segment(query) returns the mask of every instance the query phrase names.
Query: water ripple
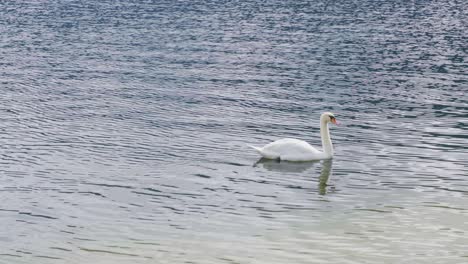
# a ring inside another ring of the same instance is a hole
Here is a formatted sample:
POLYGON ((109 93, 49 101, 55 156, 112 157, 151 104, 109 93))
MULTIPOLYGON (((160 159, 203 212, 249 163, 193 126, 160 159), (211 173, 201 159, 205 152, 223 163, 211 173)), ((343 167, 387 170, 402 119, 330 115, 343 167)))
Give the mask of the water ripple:
POLYGON ((3 226, 8 226, 0 236, 0 262, 17 263, 70 261, 84 263, 144 263, 156 259, 162 263, 326 263, 398 262, 405 258, 410 262, 459 263, 466 258, 466 196, 468 192, 466 135, 468 119, 464 5, 456 1, 360 1, 266 1, 220 2, 190 1, 178 5, 166 0, 157 2, 57 2, 32 1, 0 3, 0 31, 5 41, 0 42, 2 95, 0 99, 0 165, 3 226), (325 110, 334 111, 342 125, 330 128, 336 154, 333 162, 290 163, 262 160, 245 145, 261 145, 282 137, 300 138, 320 147, 318 116, 325 110))

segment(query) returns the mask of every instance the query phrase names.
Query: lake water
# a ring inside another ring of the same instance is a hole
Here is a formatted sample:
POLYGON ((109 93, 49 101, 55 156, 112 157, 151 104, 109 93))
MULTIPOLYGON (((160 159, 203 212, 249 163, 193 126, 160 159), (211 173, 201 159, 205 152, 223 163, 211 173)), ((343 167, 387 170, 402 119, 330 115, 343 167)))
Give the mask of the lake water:
POLYGON ((0 263, 402 263, 468 263, 468 125, 467 4, 463 1, 244 1, 8 1, 0 3, 0 147, 0 263), (305 163, 263 161, 247 144, 260 146, 283 137, 299 138, 320 147, 318 116, 325 111, 333 111, 341 125, 330 127, 336 155, 332 161, 305 163))

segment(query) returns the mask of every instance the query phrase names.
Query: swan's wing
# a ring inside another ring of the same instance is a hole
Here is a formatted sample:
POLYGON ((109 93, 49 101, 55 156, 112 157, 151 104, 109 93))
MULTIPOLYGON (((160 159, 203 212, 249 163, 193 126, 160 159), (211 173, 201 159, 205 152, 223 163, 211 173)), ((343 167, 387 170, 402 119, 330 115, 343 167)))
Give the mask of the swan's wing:
POLYGON ((321 153, 319 151, 306 142, 301 140, 296 139, 284 138, 286 139, 281 139, 268 144, 261 149, 270 153, 275 153, 281 157, 288 156, 303 156, 321 153))
POLYGON ((266 150, 270 150, 276 152, 281 152, 293 150, 300 151, 318 151, 308 143, 304 141, 296 139, 288 138, 282 138, 284 139, 277 140, 266 145, 261 149, 266 150))
POLYGON ((257 147, 252 147, 257 151, 265 158, 270 159, 277 159, 291 161, 306 161, 317 160, 325 158, 324 153, 316 149, 306 142, 301 140, 286 138, 272 142, 268 144, 261 148, 257 147))

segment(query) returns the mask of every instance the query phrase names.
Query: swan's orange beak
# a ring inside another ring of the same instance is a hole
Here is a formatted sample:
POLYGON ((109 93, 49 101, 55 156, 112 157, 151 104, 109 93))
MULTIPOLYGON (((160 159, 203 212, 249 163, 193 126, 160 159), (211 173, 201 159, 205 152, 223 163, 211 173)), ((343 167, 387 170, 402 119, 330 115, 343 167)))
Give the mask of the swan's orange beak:
POLYGON ((337 118, 332 118, 331 121, 333 124, 338 125, 338 123, 336 119, 337 118))

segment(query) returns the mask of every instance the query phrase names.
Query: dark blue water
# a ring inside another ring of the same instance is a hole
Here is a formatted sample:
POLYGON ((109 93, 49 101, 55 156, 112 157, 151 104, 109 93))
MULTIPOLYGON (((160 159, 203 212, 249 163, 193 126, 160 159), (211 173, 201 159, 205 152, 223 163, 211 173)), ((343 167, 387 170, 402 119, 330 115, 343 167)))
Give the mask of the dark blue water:
POLYGON ((428 263, 464 263, 468 261, 468 143, 467 4, 463 1, 264 1, 21 1, 0 3, 0 198, 0 263, 428 263), (341 125, 330 129, 336 153, 332 162, 302 163, 257 162, 260 157, 245 145, 260 145, 285 137, 299 138, 320 147, 318 118, 323 111, 333 111, 341 125))

